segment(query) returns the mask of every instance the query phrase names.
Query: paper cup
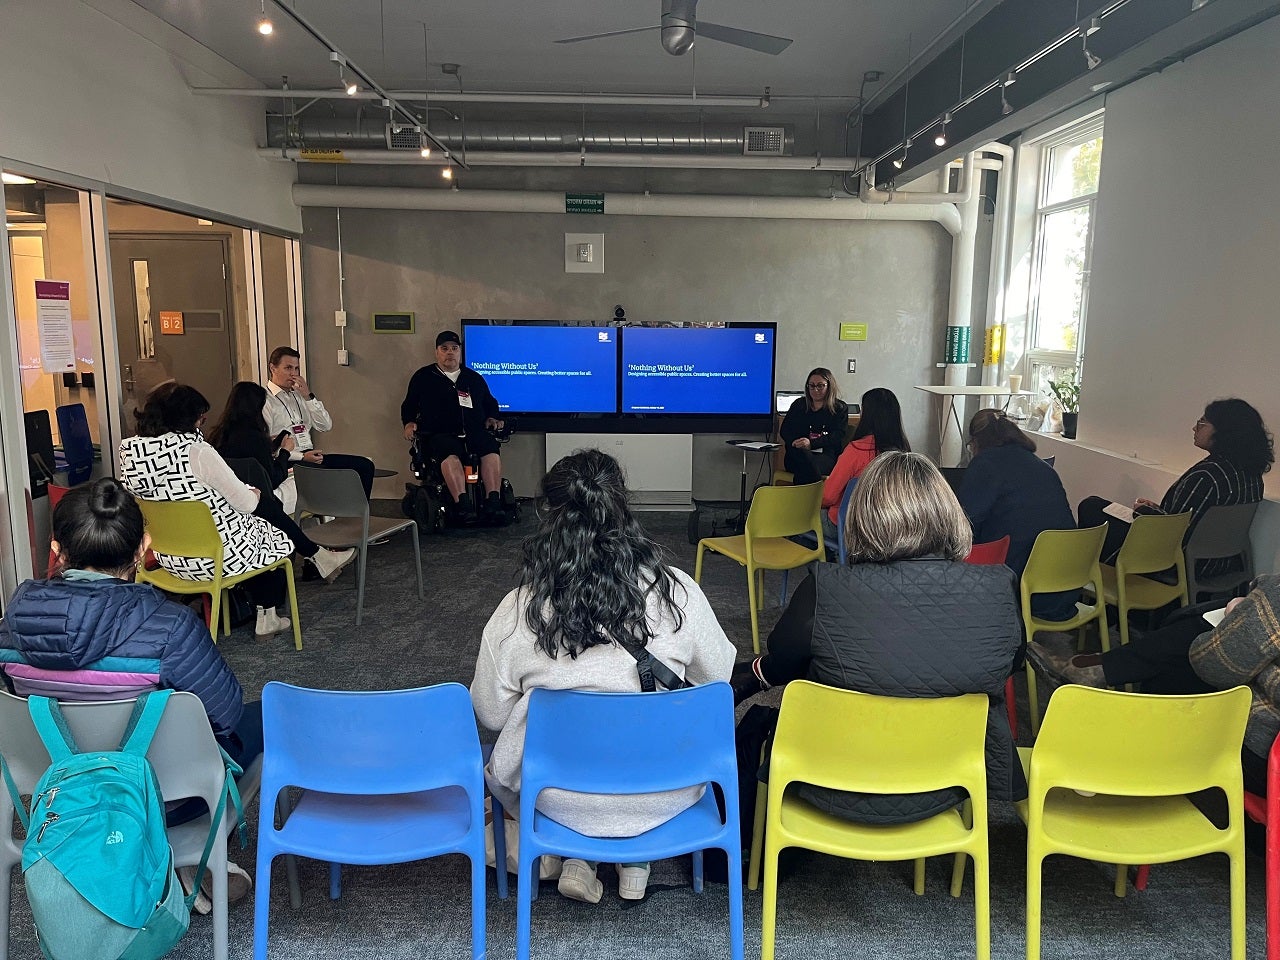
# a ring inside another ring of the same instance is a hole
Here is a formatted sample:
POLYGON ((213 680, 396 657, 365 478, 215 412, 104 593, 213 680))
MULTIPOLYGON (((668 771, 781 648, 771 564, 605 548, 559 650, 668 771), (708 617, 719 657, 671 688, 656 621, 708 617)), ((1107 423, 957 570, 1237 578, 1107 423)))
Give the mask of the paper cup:
POLYGON ((1012 374, 1008 378, 1008 385, 1011 393, 1016 394, 1021 390, 1022 382, 1022 375, 1012 374))

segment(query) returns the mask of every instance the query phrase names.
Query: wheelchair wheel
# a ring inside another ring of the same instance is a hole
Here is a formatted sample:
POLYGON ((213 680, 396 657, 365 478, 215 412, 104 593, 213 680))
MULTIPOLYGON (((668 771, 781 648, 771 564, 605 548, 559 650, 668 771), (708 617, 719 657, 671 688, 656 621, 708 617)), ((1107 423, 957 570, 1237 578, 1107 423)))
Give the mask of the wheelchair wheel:
POLYGON ((419 533, 428 535, 442 532, 444 526, 443 507, 436 498, 431 490, 424 486, 419 489, 415 498, 413 517, 418 527, 419 533))

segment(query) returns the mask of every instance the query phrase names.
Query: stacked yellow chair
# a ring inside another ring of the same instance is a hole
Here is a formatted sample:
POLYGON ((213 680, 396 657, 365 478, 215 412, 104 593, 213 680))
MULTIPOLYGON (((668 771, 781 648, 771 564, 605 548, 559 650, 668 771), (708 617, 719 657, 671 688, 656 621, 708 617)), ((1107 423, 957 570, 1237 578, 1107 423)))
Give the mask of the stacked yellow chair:
POLYGON ((137 582, 149 583, 164 591, 181 595, 210 594, 210 634, 217 641, 220 614, 226 635, 231 633, 230 610, 226 590, 263 572, 279 568, 285 571, 295 649, 302 650, 302 640, 291 558, 286 557, 251 572, 230 576, 223 575, 223 544, 208 506, 201 501, 157 501, 137 499, 156 553, 192 558, 206 558, 214 561, 214 579, 203 581, 178 578, 162 568, 151 570, 140 568, 136 577, 137 582))
POLYGON ((763 605, 763 570, 794 570, 814 561, 825 560, 820 510, 823 484, 819 482, 800 486, 765 486, 755 491, 746 520, 744 535, 701 539, 698 544, 694 580, 701 583, 703 559, 707 551, 725 556, 746 567, 753 646, 755 653, 760 652, 758 611, 763 605), (788 537, 806 533, 814 535, 818 547, 809 548, 791 541, 788 537))
MULTIPOLYGON (((1021 748, 1028 767, 1029 798, 1017 806, 1027 825, 1027 959, 1040 960, 1042 863, 1050 854, 1065 854, 1107 863, 1139 864, 1170 862, 1217 852, 1226 853, 1230 863, 1231 960, 1245 960, 1245 884, 1243 789, 1240 752, 1251 700, 1248 687, 1194 696, 1145 695, 1067 685, 1055 692, 1034 748, 1021 748), (1215 788, 1224 792, 1229 816, 1226 829, 1217 829, 1189 799, 1188 794, 1215 788)), ((1099 944, 1099 955, 1111 946, 1099 944)))
MULTIPOLYGON (((1042 531, 1037 537, 1020 582, 1021 610, 1026 640, 1029 644, 1039 631, 1079 631, 1079 647, 1083 649, 1086 627, 1096 622, 1103 651, 1110 649, 1104 604, 1077 603, 1077 614, 1067 621, 1046 621, 1034 617, 1030 608, 1034 594, 1062 592, 1089 587, 1097 597, 1101 593, 1102 577, 1099 560, 1107 529, 1106 524, 1091 528, 1042 531)), ((1040 721, 1037 682, 1031 662, 1027 660, 1025 664, 1032 735, 1038 731, 1040 721)))
POLYGON ((1188 604, 1188 584, 1182 543, 1191 519, 1191 513, 1170 515, 1143 515, 1136 517, 1113 566, 1105 564, 1101 567, 1104 603, 1117 606, 1121 643, 1129 643, 1128 613, 1132 610, 1156 610, 1176 600, 1182 607, 1188 604), (1177 573, 1176 584, 1169 585, 1142 575, 1160 572, 1174 567, 1177 573))
MULTIPOLYGON (((976 955, 981 960, 990 956, 989 874, 985 745, 989 699, 984 695, 920 699, 881 697, 832 688, 806 681, 794 681, 786 686, 770 759, 763 855, 764 874, 762 960, 773 960, 777 903, 777 862, 781 850, 794 846, 845 858, 874 861, 911 860, 952 853, 971 856, 975 864, 976 955), (786 796, 788 785, 799 782, 845 791, 902 794, 959 786, 970 795, 964 812, 957 808, 916 823, 884 825, 858 824, 826 814, 794 795, 786 796)), ((758 827, 763 807, 757 803, 757 833, 752 852, 752 889, 755 885, 760 860, 758 827)), ((951 893, 958 897, 963 873, 963 857, 957 856, 951 893)))

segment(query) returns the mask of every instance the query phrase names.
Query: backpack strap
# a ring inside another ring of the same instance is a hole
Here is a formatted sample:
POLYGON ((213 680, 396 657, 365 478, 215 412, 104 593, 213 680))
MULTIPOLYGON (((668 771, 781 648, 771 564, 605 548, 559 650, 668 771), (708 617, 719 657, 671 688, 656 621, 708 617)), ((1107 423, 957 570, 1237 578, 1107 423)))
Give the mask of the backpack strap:
POLYGON ((146 692, 138 697, 121 740, 120 751, 138 756, 145 757, 158 727, 169 697, 173 691, 166 689, 146 692))
POLYGON ((35 728, 53 763, 57 763, 79 752, 65 719, 56 700, 41 696, 30 696, 28 700, 28 708, 35 728))
POLYGON ((185 897, 186 908, 189 912, 193 907, 201 888, 200 880, 203 876, 214 845, 222 828, 227 802, 230 798, 236 812, 238 834, 242 849, 246 847, 247 829, 243 806, 235 777, 244 770, 222 749, 225 771, 225 784, 216 807, 210 814, 211 826, 195 875, 197 879, 190 894, 185 897))
POLYGON ((29 816, 22 801, 21 796, 12 778, 9 768, 2 755, 0 755, 0 770, 9 793, 14 810, 25 831, 29 825, 29 816))

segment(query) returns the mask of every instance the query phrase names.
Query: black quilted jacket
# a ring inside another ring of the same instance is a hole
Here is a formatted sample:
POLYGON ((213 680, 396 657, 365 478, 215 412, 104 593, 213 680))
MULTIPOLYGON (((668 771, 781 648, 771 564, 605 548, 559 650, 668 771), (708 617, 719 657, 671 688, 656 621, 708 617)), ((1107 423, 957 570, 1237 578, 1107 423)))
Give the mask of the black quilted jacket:
MULTIPOLYGON (((991 799, 1014 800, 1025 798, 1028 790, 1017 758, 1005 711, 1004 687, 1022 643, 1013 572, 1002 566, 977 566, 932 557, 886 564, 816 564, 815 573, 801 584, 768 641, 769 652, 761 667, 770 684, 804 677, 831 686, 888 696, 931 697, 985 692, 990 698, 987 732, 988 793, 991 799)), ((899 796, 844 793, 805 785, 800 794, 824 811, 858 822, 887 823, 921 820, 957 804, 965 794, 957 789, 899 796)))

